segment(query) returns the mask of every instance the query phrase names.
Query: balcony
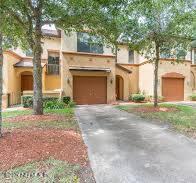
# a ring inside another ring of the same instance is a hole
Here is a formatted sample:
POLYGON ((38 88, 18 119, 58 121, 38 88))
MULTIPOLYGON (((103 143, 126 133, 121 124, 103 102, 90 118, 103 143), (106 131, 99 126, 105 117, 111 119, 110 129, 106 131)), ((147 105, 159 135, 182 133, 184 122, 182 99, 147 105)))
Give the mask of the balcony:
POLYGON ((47 64, 47 74, 50 75, 59 75, 60 73, 60 68, 59 64, 47 64))

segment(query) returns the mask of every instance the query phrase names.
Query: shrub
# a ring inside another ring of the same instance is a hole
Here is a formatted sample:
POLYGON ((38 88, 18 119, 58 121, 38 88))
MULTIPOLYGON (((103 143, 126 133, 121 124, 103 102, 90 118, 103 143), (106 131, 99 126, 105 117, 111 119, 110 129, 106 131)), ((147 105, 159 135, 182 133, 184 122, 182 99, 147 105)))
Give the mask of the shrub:
POLYGON ((196 93, 195 93, 191 95, 190 98, 192 101, 196 101, 196 93))
POLYGON ((140 102, 144 101, 145 97, 144 95, 140 94, 134 94, 131 96, 131 100, 135 102, 140 102))
MULTIPOLYGON (((55 104, 59 106, 63 104, 65 105, 66 104, 68 105, 71 100, 70 101, 70 97, 63 97, 63 102, 59 102, 59 98, 57 97, 44 96, 43 99, 43 105, 45 108, 46 104, 46 103, 50 102, 54 102, 52 103, 54 104, 50 103, 46 105, 52 105, 54 106, 55 104)), ((33 96, 22 96, 22 104, 24 108, 32 108, 33 106, 33 96)))
POLYGON ((33 97, 31 96, 23 96, 21 97, 22 101, 22 104, 24 108, 32 108, 33 106, 33 97))
POLYGON ((61 109, 65 108, 65 103, 60 101, 54 101, 56 100, 52 101, 48 101, 44 103, 44 108, 47 109, 61 109))
POLYGON ((132 101, 132 95, 129 96, 129 101, 132 101))
POLYGON ((67 106, 71 108, 74 107, 75 107, 76 103, 74 101, 70 101, 67 106))
POLYGON ((63 97, 63 101, 65 104, 69 104, 70 101, 71 103, 71 98, 69 96, 65 96, 63 97))

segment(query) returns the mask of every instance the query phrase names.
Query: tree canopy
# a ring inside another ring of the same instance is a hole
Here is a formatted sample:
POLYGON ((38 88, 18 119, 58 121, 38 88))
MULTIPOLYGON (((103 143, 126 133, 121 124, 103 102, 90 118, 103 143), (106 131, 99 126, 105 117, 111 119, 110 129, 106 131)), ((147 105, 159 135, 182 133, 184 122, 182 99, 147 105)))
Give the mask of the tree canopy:
POLYGON ((148 59, 152 59, 155 54, 155 42, 159 43, 160 49, 161 54, 165 54, 169 57, 174 57, 176 58, 180 56, 181 50, 187 50, 187 48, 190 44, 191 40, 194 39, 194 28, 195 16, 194 1, 192 0, 185 1, 179 0, 148 0, 144 1, 131 1, 125 9, 125 16, 124 14, 126 27, 124 30, 122 37, 124 41, 128 42, 130 46, 144 54, 148 59), (172 53, 171 50, 176 50, 172 53))
POLYGON ((144 55, 146 59, 154 64, 154 106, 156 107, 158 104, 158 73, 159 63, 160 57, 174 58, 178 61, 185 58, 187 52, 190 48, 190 44, 193 39, 195 35, 194 31, 195 17, 196 13, 194 6, 194 0, 189 0, 185 1, 181 0, 147 0, 143 1, 139 0, 127 1, 127 6, 123 10, 124 13, 122 19, 124 25, 123 28, 124 29, 121 35, 121 39, 128 44, 131 49, 137 50, 140 54, 144 55))

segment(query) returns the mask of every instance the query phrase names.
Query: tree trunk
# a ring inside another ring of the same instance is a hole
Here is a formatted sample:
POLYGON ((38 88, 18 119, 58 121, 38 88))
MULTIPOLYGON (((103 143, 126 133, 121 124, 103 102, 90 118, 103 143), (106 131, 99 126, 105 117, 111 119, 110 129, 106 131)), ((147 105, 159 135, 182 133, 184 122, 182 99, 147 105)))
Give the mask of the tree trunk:
POLYGON ((117 64, 118 58, 118 45, 115 45, 115 61, 117 64))
POLYGON ((2 71, 3 67, 3 47, 2 49, 3 45, 2 43, 3 41, 3 37, 1 33, 0 34, 0 137, 2 137, 2 96, 3 82, 3 71, 2 73, 3 69, 2 71))
POLYGON ((33 80, 34 85, 33 90, 34 88, 33 106, 33 111, 34 115, 42 115, 43 113, 43 106, 42 81, 42 76, 41 57, 42 51, 41 40, 42 36, 41 25, 41 7, 37 9, 37 10, 35 18, 35 36, 34 41, 35 39, 35 44, 33 48, 33 56, 34 54, 33 61, 33 76, 34 82, 33 80))
POLYGON ((155 44, 156 48, 156 57, 154 67, 154 107, 157 107, 158 105, 158 75, 159 61, 160 57, 159 54, 160 56, 159 51, 159 44, 157 43, 155 43, 156 45, 155 44))

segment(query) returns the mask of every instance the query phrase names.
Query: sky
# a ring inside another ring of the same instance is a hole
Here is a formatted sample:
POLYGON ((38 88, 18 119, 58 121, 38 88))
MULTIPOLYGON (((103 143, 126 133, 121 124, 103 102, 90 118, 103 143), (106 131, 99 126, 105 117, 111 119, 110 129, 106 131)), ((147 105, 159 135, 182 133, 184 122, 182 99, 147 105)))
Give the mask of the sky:
POLYGON ((53 24, 51 25, 45 25, 41 28, 43 29, 52 30, 56 30, 55 26, 53 24))

